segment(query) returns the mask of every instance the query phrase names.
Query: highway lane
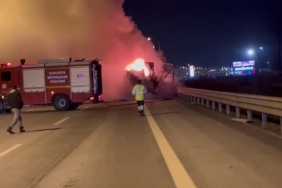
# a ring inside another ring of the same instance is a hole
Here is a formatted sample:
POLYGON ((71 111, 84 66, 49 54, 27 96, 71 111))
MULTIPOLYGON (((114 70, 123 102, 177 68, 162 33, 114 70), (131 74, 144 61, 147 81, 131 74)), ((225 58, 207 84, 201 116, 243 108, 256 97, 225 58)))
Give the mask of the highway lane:
POLYGON ((29 132, 22 134, 9 135, 5 130, 11 119, 11 115, 0 115, 0 187, 11 188, 17 187, 58 188, 68 187, 77 188, 114 188, 153 188, 157 187, 166 188, 174 188, 176 183, 180 188, 215 188, 236 187, 249 188, 253 187, 260 188, 276 188, 281 187, 282 183, 279 173, 282 166, 281 157, 282 140, 253 127, 234 122, 227 118, 210 111, 199 108, 179 100, 172 101, 152 102, 145 104, 149 110, 146 117, 139 117, 136 111, 135 102, 123 102, 95 105, 82 105, 79 110, 67 112, 54 112, 51 107, 25 109, 23 116, 26 128, 29 132), (10 148, 14 149, 5 153, 10 148))
MULTIPOLYGON (((83 113, 83 111, 61 112, 53 112, 55 111, 44 112, 44 109, 36 108, 32 112, 24 113, 23 116, 27 132, 27 133, 11 135, 5 132, 6 126, 5 127, 2 120, 1 123, 0 153, 18 144, 22 144, 21 146, 0 158, 0 172, 1 178, 0 183, 1 187, 30 187, 35 184, 40 178, 73 148, 89 135, 92 131, 96 129, 99 124, 106 120, 107 114, 103 108, 98 110, 92 109, 92 113, 83 113), (95 124, 89 125, 90 122, 95 120, 95 124), (64 122, 60 122, 66 118, 68 118, 64 122)), ((8 115, 5 115, 4 122, 8 121, 8 115)), ((52 108, 46 108, 47 111, 52 108)), ((14 131, 18 131, 16 127, 14 131)))
POLYGON ((154 117, 156 121, 160 126, 164 134, 182 163, 193 180, 198 187, 219 188, 223 187, 234 188, 238 187, 251 188, 249 187, 263 188, 267 187, 276 188, 281 187, 282 183, 280 172, 282 165, 281 159, 282 153, 282 140, 267 133, 251 125, 237 123, 229 120, 231 119, 216 112, 184 102, 180 99, 175 102, 158 103, 151 107, 151 112, 157 114, 168 114, 166 115, 159 115, 154 117))

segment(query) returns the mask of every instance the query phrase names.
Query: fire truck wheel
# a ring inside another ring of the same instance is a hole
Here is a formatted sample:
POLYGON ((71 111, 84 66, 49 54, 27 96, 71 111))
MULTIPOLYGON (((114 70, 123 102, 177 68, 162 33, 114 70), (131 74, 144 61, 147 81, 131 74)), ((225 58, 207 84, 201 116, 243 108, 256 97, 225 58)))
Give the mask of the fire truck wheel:
POLYGON ((4 101, 2 100, 0 100, 0 114, 5 112, 4 101))
POLYGON ((12 112, 11 109, 6 109, 5 112, 7 113, 11 113, 12 112))
POLYGON ((71 103, 69 111, 70 110, 75 110, 79 107, 80 103, 71 103))
POLYGON ((58 94, 60 95, 56 95, 54 98, 52 103, 54 108, 58 111, 67 111, 70 107, 71 103, 69 98, 68 96, 63 94, 58 94))

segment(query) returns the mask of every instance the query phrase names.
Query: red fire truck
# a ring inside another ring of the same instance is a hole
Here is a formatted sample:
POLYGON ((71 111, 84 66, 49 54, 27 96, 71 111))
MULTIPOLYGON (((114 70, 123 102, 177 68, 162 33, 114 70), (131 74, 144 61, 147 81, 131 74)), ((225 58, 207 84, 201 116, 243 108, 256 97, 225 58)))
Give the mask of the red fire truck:
POLYGON ((85 101, 89 100, 93 102, 98 102, 102 100, 101 96, 102 92, 102 67, 98 60, 75 60, 62 58, 64 59, 53 59, 39 60, 37 64, 25 64, 25 59, 20 60, 21 64, 17 68, 8 63, 0 65, 0 91, 1 95, 0 102, 0 113, 9 110, 9 107, 5 100, 12 86, 17 85, 22 96, 25 105, 52 105, 56 110, 61 111, 72 110, 76 108, 85 101))

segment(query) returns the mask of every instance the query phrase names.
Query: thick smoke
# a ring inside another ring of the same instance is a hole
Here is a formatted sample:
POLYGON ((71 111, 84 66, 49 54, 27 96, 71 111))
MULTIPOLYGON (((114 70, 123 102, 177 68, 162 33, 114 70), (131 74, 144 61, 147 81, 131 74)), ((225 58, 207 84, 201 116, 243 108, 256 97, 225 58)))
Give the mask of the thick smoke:
POLYGON ((156 71, 161 69, 161 61, 157 54, 153 48, 153 44, 148 41, 137 28, 133 21, 128 17, 126 17, 122 7, 124 0, 22 0, 1 0, 0 13, 0 34, 1 38, 0 47, 0 62, 11 62, 13 65, 18 64, 20 58, 24 58, 29 62, 37 62, 38 59, 61 58, 75 58, 79 59, 84 58, 89 59, 100 58, 103 66, 103 78, 104 98, 107 100, 114 100, 122 98, 125 82, 125 66, 133 61, 137 58, 143 58, 147 61, 155 62, 156 71))

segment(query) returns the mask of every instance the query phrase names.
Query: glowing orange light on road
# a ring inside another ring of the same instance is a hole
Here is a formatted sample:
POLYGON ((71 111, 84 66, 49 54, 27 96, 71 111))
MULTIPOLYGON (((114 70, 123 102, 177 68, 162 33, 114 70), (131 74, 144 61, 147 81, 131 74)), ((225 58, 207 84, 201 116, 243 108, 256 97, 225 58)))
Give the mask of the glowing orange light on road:
POLYGON ((125 70, 130 71, 132 70, 140 72, 138 71, 144 71, 145 76, 149 76, 150 74, 149 69, 146 67, 145 62, 143 59, 139 58, 137 59, 132 63, 126 66, 125 70))

